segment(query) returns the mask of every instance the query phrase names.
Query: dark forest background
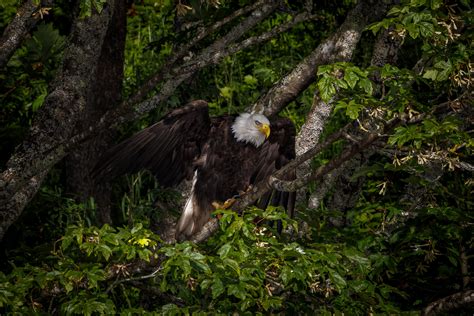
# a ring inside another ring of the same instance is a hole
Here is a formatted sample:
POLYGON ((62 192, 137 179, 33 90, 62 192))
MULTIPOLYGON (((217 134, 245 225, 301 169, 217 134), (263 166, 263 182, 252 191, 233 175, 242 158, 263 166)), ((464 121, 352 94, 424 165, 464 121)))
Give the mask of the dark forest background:
POLYGON ((469 0, 338 1, 154 0, 2 0, 0 7, 0 185, 0 314, 200 314, 421 314, 472 315, 474 300, 472 281, 474 213, 473 106, 473 10, 469 0), (161 188, 147 172, 122 177, 109 183, 93 179, 89 173, 104 150, 158 120, 169 111, 197 99, 208 100, 212 116, 254 110, 290 118, 297 128, 296 160, 284 173, 296 169, 299 179, 275 183, 298 193, 296 216, 290 219, 280 208, 261 210, 252 206, 252 196, 245 196, 230 210, 218 211, 223 215, 212 233, 198 241, 174 242, 172 229, 180 213, 187 184, 174 188, 161 188), (281 221, 284 230, 280 232, 270 221, 281 221))

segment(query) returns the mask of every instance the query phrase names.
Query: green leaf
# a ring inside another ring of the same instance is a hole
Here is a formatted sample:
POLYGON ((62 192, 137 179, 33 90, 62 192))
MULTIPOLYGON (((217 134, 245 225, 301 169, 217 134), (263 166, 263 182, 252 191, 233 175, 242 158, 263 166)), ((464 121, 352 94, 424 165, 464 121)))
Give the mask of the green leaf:
POLYGON ((438 70, 433 69, 429 69, 423 74, 423 78, 430 79, 434 81, 436 81, 436 79, 438 75, 438 70))
POLYGON ((227 86, 224 87, 220 88, 219 87, 220 93, 220 95, 226 99, 231 99, 232 97, 232 88, 227 86))
POLYGON ((228 244, 224 244, 218 251, 218 254, 221 258, 225 258, 228 254, 232 247, 230 243, 226 243, 228 244))
POLYGON ((414 24, 409 24, 405 26, 407 31, 411 38, 415 39, 419 36, 420 30, 418 26, 414 24))
POLYGON ((131 233, 133 235, 137 233, 137 232, 143 229, 143 225, 142 223, 138 223, 132 228, 131 233))
POLYGON ((329 73, 333 70, 333 65, 323 65, 318 67, 317 74, 318 76, 329 73))
POLYGON ((358 86, 362 88, 365 92, 366 94, 371 95, 372 95, 373 91, 373 88, 372 83, 369 79, 365 78, 361 78, 359 82, 358 81, 358 86))
POLYGON ((347 105, 346 111, 346 115, 350 117, 350 118, 354 120, 358 118, 360 110, 364 107, 362 105, 358 104, 353 100, 351 100, 347 105))
POLYGON ((328 76, 323 76, 318 82, 318 88, 320 92, 321 99, 325 102, 329 102, 331 99, 336 93, 336 89, 335 87, 333 78, 332 78, 328 76))
POLYGON ((424 38, 431 37, 434 33, 435 29, 433 24, 429 22, 420 22, 418 25, 421 36, 426 37, 424 38))
POLYGON ((436 68, 440 70, 436 79, 438 81, 443 81, 448 79, 450 77, 449 76, 453 70, 453 66, 450 60, 449 59, 446 61, 441 61, 437 62, 434 66, 436 68))
POLYGON ((359 79, 359 76, 355 73, 351 71, 346 71, 344 75, 344 79, 349 86, 350 88, 354 89, 359 79))
POLYGON ((333 282, 338 290, 338 291, 342 291, 347 285, 347 284, 344 278, 338 273, 335 271, 331 271, 330 269, 329 273, 331 281, 333 282))
POLYGON ((246 75, 245 77, 244 75, 244 82, 248 85, 252 86, 256 86, 258 83, 258 79, 250 75, 246 75))
POLYGON ((242 300, 246 299, 246 292, 244 288, 238 284, 232 284, 228 286, 228 290, 227 291, 228 295, 232 295, 242 300))
POLYGON ((112 254, 112 250, 107 245, 101 244, 100 244, 98 248, 101 254, 104 258, 107 262, 112 254))
POLYGON ((31 104, 31 109, 32 107, 33 112, 35 112, 43 105, 45 97, 46 97, 47 93, 45 92, 37 97, 31 104))
POLYGON ((223 261, 223 264, 228 267, 232 268, 237 274, 240 274, 240 268, 238 263, 234 260, 229 258, 225 258, 223 261))
POLYGON ((212 295, 213 299, 215 299, 221 295, 223 292, 224 294, 224 286, 220 278, 216 277, 215 277, 213 281, 212 288, 211 286, 212 291, 212 295))

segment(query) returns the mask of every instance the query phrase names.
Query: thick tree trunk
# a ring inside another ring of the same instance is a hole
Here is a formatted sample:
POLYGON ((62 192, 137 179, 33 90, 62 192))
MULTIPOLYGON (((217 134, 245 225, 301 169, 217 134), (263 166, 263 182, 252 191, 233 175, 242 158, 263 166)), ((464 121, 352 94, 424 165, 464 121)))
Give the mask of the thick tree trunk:
MULTIPOLYGON (((123 76, 124 52, 126 33, 126 8, 124 1, 116 1, 114 12, 106 34, 99 60, 94 81, 91 86, 83 116, 77 127, 77 134, 90 126, 91 122, 97 121, 105 112, 119 105, 121 101, 121 96, 123 76)), ((72 194, 78 201, 83 202, 93 196, 98 206, 99 214, 98 220, 103 223, 111 223, 110 207, 111 203, 110 198, 111 188, 109 184, 104 182, 96 183, 90 176, 90 171, 99 157, 111 144, 114 134, 112 130, 108 129, 104 131, 96 137, 83 143, 70 153, 66 160, 67 179, 68 193, 72 194)))
POLYGON ((94 14, 88 18, 76 18, 73 25, 70 41, 65 51, 62 65, 58 71, 55 79, 50 85, 50 92, 33 123, 27 138, 17 149, 7 163, 7 168, 0 176, 0 239, 2 239, 9 226, 17 220, 24 208, 36 192, 44 177, 52 166, 66 155, 64 151, 54 151, 54 149, 62 144, 67 143, 74 133, 76 124, 81 120, 96 69, 104 38, 113 12, 115 0, 108 0, 109 6, 105 6, 100 14, 94 14), (55 155, 51 155, 52 150, 55 155))

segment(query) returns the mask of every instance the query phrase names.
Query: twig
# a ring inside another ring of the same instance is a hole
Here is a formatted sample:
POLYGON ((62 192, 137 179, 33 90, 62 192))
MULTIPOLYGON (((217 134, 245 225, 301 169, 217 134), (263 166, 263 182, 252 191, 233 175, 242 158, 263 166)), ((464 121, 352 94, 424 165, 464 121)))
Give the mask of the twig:
POLYGON ((126 282, 137 281, 152 278, 156 276, 163 268, 164 267, 160 266, 151 273, 146 275, 133 277, 124 279, 118 279, 116 280, 107 288, 106 293, 107 294, 116 286, 119 284, 126 282))
POLYGON ((469 265, 468 258, 466 254, 466 250, 464 246, 461 246, 460 253, 460 265, 462 277, 462 289, 467 289, 470 282, 469 267, 469 265))

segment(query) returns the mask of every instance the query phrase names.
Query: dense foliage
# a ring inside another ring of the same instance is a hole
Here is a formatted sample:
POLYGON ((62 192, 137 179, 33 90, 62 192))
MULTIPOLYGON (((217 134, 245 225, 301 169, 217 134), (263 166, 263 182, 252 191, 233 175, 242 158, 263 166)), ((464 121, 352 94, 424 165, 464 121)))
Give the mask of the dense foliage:
MULTIPOLYGON (((64 165, 57 165, 19 222, 11 228, 2 245, 0 281, 0 312, 5 313, 33 314, 144 314, 149 312, 172 315, 217 313, 260 314, 282 313, 321 314, 397 314, 403 312, 417 313, 433 301, 471 288, 474 229, 472 109, 473 66, 472 61, 474 37, 472 30, 474 15, 468 1, 410 0, 393 7, 384 19, 373 24, 366 30, 352 62, 336 63, 315 68, 318 80, 280 113, 290 117, 300 130, 317 90, 323 101, 334 103, 334 112, 325 128, 325 137, 352 121, 357 130, 351 139, 337 142, 313 159, 313 168, 324 165, 342 152, 345 145, 365 137, 361 131, 372 130, 386 134, 364 153, 366 161, 346 179, 354 188, 355 203, 346 208, 337 208, 338 187, 333 187, 316 210, 300 203, 297 219, 288 219, 280 209, 248 209, 240 216, 231 211, 217 211, 222 215, 219 231, 204 243, 165 244, 154 229, 161 216, 152 205, 156 199, 166 200, 179 213, 179 193, 160 187, 146 174, 131 176, 116 182, 114 226, 98 224, 94 199, 81 204, 70 198, 64 184, 64 165), (387 29, 403 42, 397 63, 377 67, 369 63, 375 37, 387 29), (383 130, 389 121, 401 118, 402 122, 393 129, 383 130), (276 221, 281 221, 284 232, 278 233, 276 221)), ((302 23, 264 44, 232 55, 219 64, 204 70, 184 85, 156 111, 134 125, 122 126, 122 134, 126 135, 155 121, 164 113, 190 99, 208 99, 213 114, 235 113, 249 106, 316 47, 318 43, 334 31, 354 4, 350 1, 317 4, 318 22, 302 23)), ((60 2, 16 52, 5 68, 0 70, 0 142, 2 167, 25 135, 37 110, 42 106, 48 87, 60 62, 70 26, 63 17, 72 15, 70 5, 60 2)), ((200 20, 209 23, 252 1, 200 1, 178 2, 145 0, 131 4, 128 11, 123 95, 129 95, 160 67, 173 52, 174 43, 187 41, 186 35, 175 32, 176 11, 186 22, 200 20)), ((269 29, 286 21, 293 9, 289 3, 285 9, 260 23, 255 32, 269 29)), ((11 1, 1 5, 0 27, 4 29, 14 14, 17 2, 11 1)), ((82 0, 81 14, 86 17, 103 6, 105 1, 82 0)), ((321 182, 307 184, 308 196, 318 190, 321 182)), ((469 314, 469 306, 455 312, 469 314)))

